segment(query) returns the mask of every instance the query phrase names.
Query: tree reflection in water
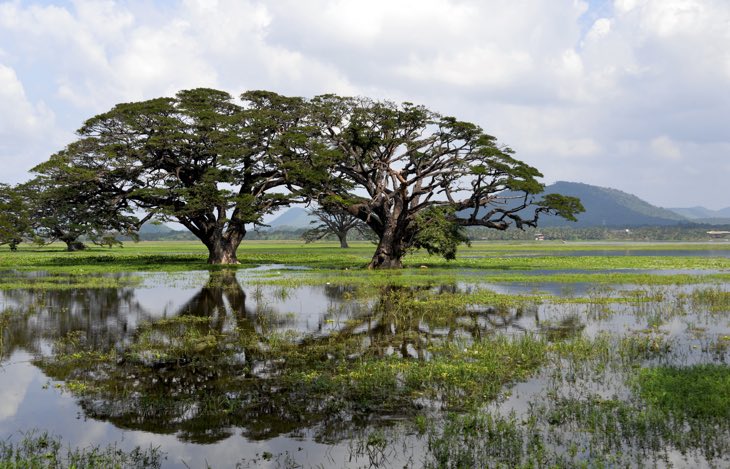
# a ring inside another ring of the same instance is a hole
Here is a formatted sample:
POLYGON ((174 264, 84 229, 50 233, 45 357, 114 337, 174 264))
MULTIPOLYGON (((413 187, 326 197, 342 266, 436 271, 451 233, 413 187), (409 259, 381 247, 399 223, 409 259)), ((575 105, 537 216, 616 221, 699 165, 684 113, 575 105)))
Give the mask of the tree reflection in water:
MULTIPOLYGON (((125 324, 117 312, 134 304, 128 292, 99 292, 83 301, 81 292, 57 292, 57 310, 66 312, 48 316, 65 322, 58 330, 83 332, 57 342, 52 355, 37 359, 37 364, 52 378, 76 384, 72 387, 86 416, 109 421, 122 428, 177 434, 181 440, 202 443, 220 441, 239 429, 248 439, 263 439, 310 430, 316 439, 328 441, 344 437, 372 419, 372 405, 390 414, 412 412, 419 404, 402 396, 388 407, 383 402, 356 403, 359 396, 338 377, 361 360, 379 359, 429 362, 432 347, 452 343, 480 342, 501 327, 520 331, 519 320, 526 315, 537 316, 536 305, 501 307, 466 307, 456 302, 450 305, 428 299, 460 292, 456 285, 436 287, 382 287, 374 299, 353 300, 353 287, 327 286, 322 288, 331 301, 346 306, 347 317, 332 328, 305 334, 296 330, 294 321, 264 308, 247 306, 247 296, 232 270, 212 271, 207 284, 171 317, 146 321, 130 332, 123 326, 112 327, 90 324, 94 322, 125 324), (84 322, 71 313, 79 302, 107 310, 84 322), (60 297, 69 300, 68 307, 62 307, 60 297)), ((26 337, 45 334, 35 330, 30 320, 24 323, 26 337)), ((333 312, 323 312, 321 324, 325 323, 333 312)))
MULTIPOLYGON (((150 319, 152 315, 140 305, 135 296, 135 288, 131 286, 116 288, 69 288, 53 289, 35 288, 6 290, 2 292, 5 300, 20 306, 8 309, 3 346, 4 356, 9 356, 17 350, 26 350, 32 353, 40 353, 44 343, 48 343, 75 331, 82 331, 83 339, 89 347, 98 350, 108 350, 125 339, 131 332, 128 322, 132 317, 138 320, 150 319)), ((113 274, 117 278, 124 277, 124 274, 113 274)))

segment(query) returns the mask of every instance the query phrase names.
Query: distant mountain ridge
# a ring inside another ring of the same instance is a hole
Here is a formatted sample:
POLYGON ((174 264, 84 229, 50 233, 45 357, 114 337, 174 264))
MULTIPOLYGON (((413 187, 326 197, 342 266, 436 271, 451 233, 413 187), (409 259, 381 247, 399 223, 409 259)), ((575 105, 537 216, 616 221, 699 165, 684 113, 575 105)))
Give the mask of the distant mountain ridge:
POLYGON ((578 197, 581 201, 585 208, 585 212, 577 215, 577 222, 570 222, 559 217, 551 216, 540 217, 540 226, 560 226, 593 227, 601 226, 612 227, 663 226, 689 222, 687 218, 670 210, 654 206, 634 195, 615 189, 602 187, 581 183, 560 181, 546 187, 544 194, 558 193, 563 195, 578 197))
MULTIPOLYGON (((555 216, 540 216, 539 227, 556 227, 563 226, 581 228, 596 227, 619 228, 627 228, 645 226, 669 226, 681 224, 715 224, 730 225, 730 207, 719 210, 712 210, 701 207, 679 208, 666 209, 652 205, 636 196, 616 189, 602 187, 581 183, 560 181, 546 187, 544 194, 556 193, 579 198, 587 211, 577 215, 577 222, 571 222, 555 216)), ((312 228, 311 221, 316 220, 307 209, 300 207, 291 207, 269 222, 265 231, 294 231, 312 228)), ((176 230, 164 224, 154 224, 146 223, 139 234, 142 239, 189 239, 194 238, 189 232, 176 230)))
POLYGON ((276 218, 267 223, 269 226, 268 230, 277 230, 284 231, 289 230, 306 229, 311 228, 311 222, 316 220, 316 217, 310 215, 309 211, 300 207, 291 207, 276 218))
POLYGON ((139 235, 145 235, 152 234, 156 235, 176 232, 176 230, 165 224, 160 222, 145 222, 141 227, 139 231, 139 235))
POLYGON ((720 219, 730 219, 730 206, 719 210, 713 210, 700 206, 694 206, 696 207, 680 208, 670 208, 668 209, 691 220, 720 219))
MULTIPOLYGON (((545 194, 556 193, 580 198, 587 211, 577 216, 578 222, 574 223, 555 216, 541 216, 540 221, 540 226, 559 226, 592 227, 601 226, 623 228, 641 226, 659 225, 664 226, 690 222, 687 218, 670 210, 654 206, 633 195, 615 189, 600 187, 582 183, 560 181, 546 187, 545 194)), ((271 230, 293 230, 311 228, 310 221, 314 219, 305 209, 298 207, 292 207, 273 220, 269 224, 271 230)))

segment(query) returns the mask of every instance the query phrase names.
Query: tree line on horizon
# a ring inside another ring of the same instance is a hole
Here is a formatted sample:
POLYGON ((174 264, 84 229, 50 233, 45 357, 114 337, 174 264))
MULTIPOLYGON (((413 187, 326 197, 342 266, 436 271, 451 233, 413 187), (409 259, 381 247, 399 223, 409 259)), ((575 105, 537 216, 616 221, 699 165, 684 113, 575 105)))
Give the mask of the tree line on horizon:
POLYGON ((250 227, 262 226, 264 216, 292 204, 315 204, 328 214, 343 214, 372 231, 378 241, 369 268, 399 268, 404 254, 417 247, 453 259, 458 245, 468 241, 463 228, 473 226, 497 229, 536 227, 542 213, 573 220, 584 209, 578 199, 557 194, 538 196, 544 189, 539 171, 514 157, 514 152, 476 125, 439 114, 419 105, 328 94, 311 98, 289 97, 266 91, 243 92, 238 103, 226 92, 203 88, 180 91, 174 96, 121 104, 86 121, 78 131, 78 139, 33 169, 34 178, 16 186, 0 185, 0 242, 14 247, 24 239, 64 240, 70 250, 81 248, 81 235, 101 244, 114 243, 113 232, 134 236, 146 220, 173 221, 182 224, 209 249, 208 264, 238 264, 236 251, 250 227))

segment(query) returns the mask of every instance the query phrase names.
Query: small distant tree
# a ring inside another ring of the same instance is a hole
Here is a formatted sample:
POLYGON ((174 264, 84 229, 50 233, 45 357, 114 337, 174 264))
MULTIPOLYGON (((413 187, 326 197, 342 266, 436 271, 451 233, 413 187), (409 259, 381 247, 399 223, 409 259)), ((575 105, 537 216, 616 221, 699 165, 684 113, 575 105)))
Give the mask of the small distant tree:
POLYGON ((309 211, 309 214, 317 218, 310 223, 317 225, 312 228, 304 232, 302 236, 306 243, 310 243, 324 238, 328 236, 333 235, 337 237, 340 243, 340 248, 348 248, 347 236, 350 231, 354 229, 364 237, 368 237, 371 231, 366 224, 346 211, 338 207, 326 208, 322 207, 309 211))
POLYGON ((8 244, 12 252, 16 251, 19 244, 25 240, 32 237, 32 229, 29 208, 26 195, 21 186, 12 186, 0 183, 0 245, 8 244))

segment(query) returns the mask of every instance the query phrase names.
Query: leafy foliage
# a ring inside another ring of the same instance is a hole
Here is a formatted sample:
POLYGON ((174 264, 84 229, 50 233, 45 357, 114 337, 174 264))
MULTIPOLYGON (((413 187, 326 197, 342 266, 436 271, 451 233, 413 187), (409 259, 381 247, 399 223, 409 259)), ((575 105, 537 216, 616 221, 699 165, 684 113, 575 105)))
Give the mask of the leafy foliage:
POLYGON ((541 213, 552 213, 569 219, 583 208, 577 199, 555 195, 541 200, 534 198, 545 188, 537 179, 542 176, 538 170, 514 158, 511 148, 497 144, 496 139, 474 124, 438 114, 423 107, 409 103, 398 105, 392 102, 325 95, 312 99, 312 119, 319 132, 319 139, 329 151, 326 157, 329 177, 311 190, 319 199, 339 206, 368 225, 380 237, 380 243, 369 267, 400 267, 400 260, 408 249, 418 244, 452 257, 458 239, 465 239, 449 224, 437 223, 445 232, 436 236, 432 226, 428 235, 417 235, 426 226, 416 220, 419 215, 436 208, 448 209, 452 223, 464 226, 483 226, 503 231, 512 225, 519 227, 535 226, 541 213), (517 213, 532 205, 536 208, 530 217, 517 213), (466 216, 456 217, 459 210, 466 216))
POLYGON ((419 248, 426 249, 429 254, 434 255, 441 255, 448 260, 452 260, 456 258, 457 247, 461 244, 465 244, 469 245, 470 241, 465 228, 454 221, 454 210, 448 207, 433 207, 416 215, 415 220, 417 231, 416 237, 413 244, 413 248, 419 248))
MULTIPOLYGON (((48 175, 56 171, 71 179, 57 188, 44 179, 50 199, 74 202, 61 210, 66 231, 98 232, 100 227, 84 226, 90 217, 73 201, 79 187, 84 201, 103 214, 116 210, 112 219, 119 222, 128 210, 141 209, 163 220, 172 219, 182 224, 208 247, 210 263, 237 263, 236 251, 246 232, 246 225, 261 225, 263 216, 291 203, 315 200, 331 214, 355 218, 372 229, 380 241, 369 267, 401 267, 401 259, 410 248, 421 247, 453 259, 458 244, 467 240, 459 226, 481 226, 501 230, 536 226, 540 214, 549 213, 574 221, 574 214, 584 210, 578 199, 552 194, 538 200, 535 196, 543 191, 540 171, 512 157, 514 152, 474 124, 436 113, 420 105, 325 95, 309 100, 287 97, 263 90, 243 93, 241 106, 226 92, 201 88, 181 91, 175 97, 121 104, 87 121, 79 131, 80 139, 41 168, 48 175), (535 209, 527 216, 522 211, 530 207, 535 209)), ((323 231, 317 228, 310 236, 318 237, 323 231)), ((58 213, 44 217, 59 220, 58 213)))
POLYGON ((32 236, 32 228, 30 218, 30 212, 27 200, 21 187, 13 187, 6 184, 0 184, 0 245, 7 244, 10 246, 11 250, 15 251, 18 245, 25 239, 32 236))
POLYGON ((119 104, 109 111, 89 119, 79 131, 81 139, 66 150, 65 156, 70 158, 68 167, 79 174, 93 174, 96 187, 110 199, 122 201, 164 220, 170 219, 181 223, 208 247, 210 263, 237 263, 235 252, 246 232, 245 224, 260 224, 263 216, 294 200, 287 172, 296 170, 298 146, 304 144, 296 124, 304 112, 304 102, 298 98, 286 98, 270 92, 256 91, 243 94, 244 106, 236 104, 228 93, 210 89, 194 89, 179 92, 174 98, 159 98, 141 102, 119 104))
POLYGON ((79 240, 83 235, 96 244, 109 246, 120 243, 116 238, 116 233, 136 238, 138 229, 152 214, 140 220, 131 212, 132 208, 127 200, 109 187, 98 183, 99 179, 98 173, 87 168, 75 164, 78 157, 84 158, 84 144, 73 144, 33 169, 38 175, 25 185, 32 207, 33 225, 36 233, 48 242, 59 240, 65 242, 69 250, 79 250, 85 247, 79 240))

